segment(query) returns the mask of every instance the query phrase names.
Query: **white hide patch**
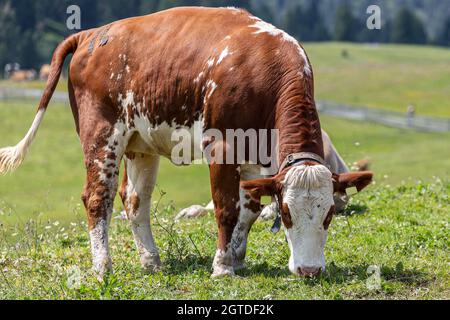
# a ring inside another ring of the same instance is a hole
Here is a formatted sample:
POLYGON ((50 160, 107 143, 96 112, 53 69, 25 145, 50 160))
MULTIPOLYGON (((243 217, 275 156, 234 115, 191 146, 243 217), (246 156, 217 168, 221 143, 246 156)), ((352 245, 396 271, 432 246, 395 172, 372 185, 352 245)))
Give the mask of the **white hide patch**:
POLYGON ((218 249, 215 256, 213 263, 213 271, 212 278, 217 278, 227 276, 233 276, 234 274, 234 269, 232 265, 233 259, 232 255, 232 251, 229 247, 226 252, 222 250, 218 249))
POLYGON ((139 252, 141 259, 141 264, 145 270, 153 272, 159 267, 161 263, 158 251, 152 234, 149 215, 150 215, 150 206, 151 190, 153 190, 156 183, 156 177, 159 165, 159 158, 155 157, 152 161, 143 162, 127 160, 127 167, 128 177, 126 191, 128 206, 128 210, 132 209, 131 200, 132 195, 138 196, 140 200, 137 210, 128 212, 128 216, 134 237, 136 246, 139 252))
POLYGON ((257 29, 258 30, 252 33, 259 34, 266 33, 275 37, 280 37, 284 40, 295 45, 300 55, 304 62, 304 73, 309 77, 312 73, 311 67, 308 61, 307 56, 305 52, 296 39, 288 34, 284 31, 277 28, 271 24, 261 20, 261 19, 254 17, 251 18, 256 21, 254 24, 248 27, 257 29))
POLYGON ((194 79, 194 83, 199 83, 202 78, 203 78, 204 74, 203 70, 202 72, 200 72, 198 76, 196 76, 198 77, 194 79))
POLYGON ((284 185, 289 188, 290 187, 296 187, 309 190, 321 188, 328 185, 331 185, 332 174, 325 166, 321 165, 309 166, 303 165, 293 167, 287 174, 284 181, 284 185))
POLYGON ((93 263, 93 269, 96 274, 101 278, 105 272, 111 269, 111 261, 109 256, 108 243, 108 224, 107 220, 101 219, 96 225, 90 232, 91 251, 92 255, 93 263))
POLYGON ((332 174, 325 166, 321 165, 311 166, 299 165, 291 169, 287 174, 284 182, 285 192, 282 201, 288 205, 293 226, 285 231, 291 253, 289 264, 290 271, 294 274, 298 274, 299 268, 311 267, 325 269, 325 264, 324 249, 328 233, 323 227, 323 223, 331 207, 334 203, 333 196, 332 174))
MULTIPOLYGON (((247 192, 240 188, 240 198, 237 204, 237 209, 240 209, 238 222, 233 232, 231 243, 235 256, 235 269, 239 269, 245 267, 244 261, 246 254, 249 231, 254 223, 257 219, 259 214, 254 212, 247 207, 253 201, 247 197, 247 192)), ((245 164, 240 166, 241 181, 247 181, 262 178, 259 165, 245 164)))
POLYGON ((278 205, 276 202, 272 202, 272 203, 264 207, 264 208, 261 213, 260 218, 261 220, 266 221, 274 220, 277 216, 278 212, 278 205))
POLYGON ((206 83, 206 87, 207 93, 205 96, 205 98, 204 103, 206 104, 207 102, 211 97, 217 88, 217 84, 212 80, 208 80, 206 83))
POLYGON ((210 58, 207 62, 207 66, 210 68, 214 66, 215 60, 215 58, 210 58))
MULTIPOLYGON (((128 133, 131 134, 137 132, 147 147, 147 152, 151 154, 158 154, 171 159, 173 149, 180 141, 173 141, 174 133, 179 132, 188 132, 191 139, 191 143, 193 147, 192 156, 192 160, 197 160, 196 155, 202 156, 201 148, 203 139, 202 137, 204 124, 202 116, 195 120, 193 126, 188 126, 187 123, 180 124, 173 120, 170 124, 166 121, 158 125, 152 125, 147 117, 140 112, 144 105, 144 101, 136 103, 134 91, 129 90, 124 97, 121 93, 118 100, 124 110, 126 117, 126 123, 134 122, 134 128, 128 128, 128 133), (128 107, 130 106, 138 110, 138 115, 133 113, 129 114, 128 107)), ((217 86, 213 81, 208 81, 206 86, 208 90, 206 98, 210 98, 217 86)))
POLYGON ((225 8, 231 11, 235 14, 238 14, 242 12, 242 10, 238 8, 231 6, 227 6, 229 7, 225 8))
POLYGON ((229 47, 227 46, 222 52, 219 57, 217 62, 216 65, 219 65, 224 59, 230 55, 234 54, 233 53, 229 51, 229 47))

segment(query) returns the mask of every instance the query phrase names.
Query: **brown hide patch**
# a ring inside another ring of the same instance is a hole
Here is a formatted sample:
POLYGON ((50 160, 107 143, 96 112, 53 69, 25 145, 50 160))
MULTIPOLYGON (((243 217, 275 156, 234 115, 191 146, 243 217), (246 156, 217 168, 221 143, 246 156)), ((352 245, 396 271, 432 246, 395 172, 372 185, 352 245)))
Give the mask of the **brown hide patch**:
POLYGON ((346 189, 353 187, 356 187, 358 192, 360 192, 369 185, 371 184, 373 177, 373 173, 369 171, 364 171, 360 172, 354 172, 342 174, 341 175, 333 174, 333 182, 334 192, 346 193, 346 189))
POLYGON ((253 199, 248 195, 245 196, 245 197, 249 202, 244 205, 245 208, 251 211, 256 214, 257 213, 261 212, 262 208, 261 202, 253 199))
POLYGON ((90 187, 86 188, 82 196, 82 199, 86 209, 88 218, 89 228, 91 230, 96 226, 99 220, 106 218, 107 214, 108 206, 113 204, 108 197, 104 195, 108 193, 107 188, 100 184, 97 184, 94 191, 88 191, 94 189, 94 188, 90 187))
POLYGON ((336 212, 336 208, 334 204, 330 209, 326 218, 323 225, 325 230, 329 230, 328 229, 336 212))
POLYGON ((228 245, 231 241, 233 232, 238 221, 239 213, 240 209, 237 205, 240 199, 239 186, 240 177, 236 166, 220 165, 210 165, 211 186, 212 196, 214 202, 216 219, 218 226, 218 248, 226 252, 228 249, 228 245))
POLYGON ((128 175, 126 165, 124 167, 124 173, 120 189, 119 194, 121 198, 123 203, 125 204, 127 196, 126 189, 128 181, 128 175))
POLYGON ((292 218, 290 212, 288 205, 284 203, 282 206, 281 215, 284 226, 288 229, 292 228, 293 226, 292 218))
POLYGON ((138 211, 140 203, 140 199, 137 194, 136 192, 132 194, 130 198, 130 206, 131 212, 136 213, 138 211))

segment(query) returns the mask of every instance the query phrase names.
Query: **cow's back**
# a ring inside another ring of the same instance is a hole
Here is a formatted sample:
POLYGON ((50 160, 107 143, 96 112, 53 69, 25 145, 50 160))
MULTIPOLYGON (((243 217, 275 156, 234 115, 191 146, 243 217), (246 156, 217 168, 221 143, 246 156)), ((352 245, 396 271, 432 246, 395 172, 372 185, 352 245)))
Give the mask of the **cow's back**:
POLYGON ((155 127, 165 125, 170 127, 193 126, 196 121, 202 121, 205 127, 225 128, 239 128, 270 127, 276 98, 281 85, 280 79, 292 70, 293 77, 309 68, 306 56, 296 41, 272 26, 261 21, 245 11, 232 8, 177 8, 150 15, 122 20, 104 27, 87 31, 72 60, 70 76, 77 96, 89 94, 103 106, 109 106, 130 128, 134 126, 155 127))

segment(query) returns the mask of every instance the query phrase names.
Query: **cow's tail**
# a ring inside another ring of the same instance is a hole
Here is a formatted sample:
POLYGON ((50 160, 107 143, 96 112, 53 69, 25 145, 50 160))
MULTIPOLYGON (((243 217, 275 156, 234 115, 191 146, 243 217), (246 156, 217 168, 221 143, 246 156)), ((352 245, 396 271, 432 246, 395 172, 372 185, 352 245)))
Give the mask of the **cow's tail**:
POLYGON ((50 72, 45 90, 41 98, 38 110, 31 127, 26 135, 16 146, 0 149, 0 174, 5 174, 13 171, 19 167, 28 153, 29 148, 35 137, 43 118, 48 105, 57 85, 61 74, 65 58, 70 54, 75 52, 78 46, 79 38, 79 34, 76 34, 69 37, 59 45, 55 51, 52 59, 50 72))

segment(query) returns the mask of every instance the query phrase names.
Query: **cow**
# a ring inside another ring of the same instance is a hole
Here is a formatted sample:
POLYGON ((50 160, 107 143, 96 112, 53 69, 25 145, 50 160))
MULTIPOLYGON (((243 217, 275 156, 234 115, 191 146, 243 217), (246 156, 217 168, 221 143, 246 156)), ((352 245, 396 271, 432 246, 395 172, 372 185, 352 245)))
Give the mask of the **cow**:
POLYGON ((68 92, 77 132, 81 142, 86 170, 86 182, 81 196, 87 213, 94 271, 100 281, 112 268, 108 239, 108 230, 118 187, 119 170, 122 159, 126 162, 127 178, 120 191, 144 270, 151 272, 160 269, 161 259, 152 234, 150 220, 150 195, 154 189, 161 155, 172 160, 172 152, 177 143, 172 135, 179 130, 201 129, 205 134, 191 143, 194 149, 212 150, 213 159, 209 162, 211 189, 218 229, 217 249, 213 263, 212 277, 232 276, 245 259, 248 231, 261 210, 260 200, 262 196, 275 196, 278 200, 290 252, 289 269, 295 276, 315 276, 325 269, 324 250, 328 229, 335 211, 333 190, 344 190, 351 185, 359 188, 372 178, 370 173, 334 175, 325 165, 321 127, 314 99, 313 71, 305 51, 293 37, 243 10, 231 8, 180 7, 145 16, 121 20, 99 28, 83 31, 66 38, 55 51, 51 63, 51 71, 33 123, 23 140, 17 146, 0 149, 0 172, 10 172, 21 164, 37 132, 60 77, 65 58, 72 53, 68 83, 68 92), (277 131, 277 151, 272 155, 279 163, 279 171, 268 178, 261 176, 260 163, 223 163, 215 156, 232 154, 227 139, 215 140, 206 134, 211 128, 217 131, 258 129, 277 131))
POLYGON ((9 78, 9 80, 16 82, 20 82, 31 81, 36 79, 37 74, 35 70, 18 70, 12 72, 9 78))
MULTIPOLYGON (((322 135, 324 147, 325 161, 331 172, 338 174, 345 174, 350 172, 349 168, 335 148, 328 134, 322 129, 322 135)), ((191 206, 180 211, 178 215, 175 217, 175 221, 179 221, 182 219, 191 218, 195 218, 206 215, 210 211, 214 210, 214 204, 212 200, 207 206, 195 205, 191 206)), ((346 190, 334 193, 334 200, 337 212, 343 212, 349 200, 346 190)), ((261 213, 260 217, 264 220, 274 219, 277 214, 277 204, 274 200, 270 205, 266 206, 261 213)), ((368 171, 370 163, 365 159, 354 163, 352 169, 359 171, 368 171)))

